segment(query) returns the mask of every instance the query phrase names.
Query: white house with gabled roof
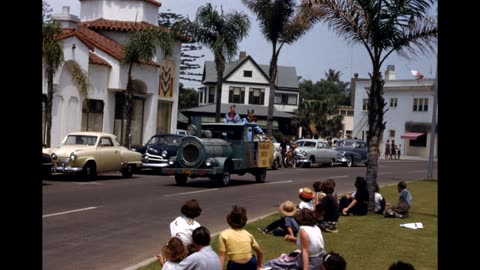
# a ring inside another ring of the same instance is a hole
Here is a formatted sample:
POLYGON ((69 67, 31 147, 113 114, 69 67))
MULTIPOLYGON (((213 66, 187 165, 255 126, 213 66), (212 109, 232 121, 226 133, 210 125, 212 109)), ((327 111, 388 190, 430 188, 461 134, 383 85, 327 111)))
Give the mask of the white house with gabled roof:
MULTIPOLYGON (((81 2, 80 17, 69 14, 69 7, 63 7, 62 14, 53 14, 50 19, 60 22, 64 33, 57 38, 63 43, 64 63, 72 61, 78 64, 87 74, 90 85, 87 95, 81 94, 72 79, 72 75, 65 65, 60 66, 54 77, 54 94, 52 108, 51 146, 58 146, 65 135, 74 131, 101 131, 116 134, 122 142, 126 142, 125 138, 129 136, 125 132, 126 121, 123 117, 122 110, 125 94, 128 66, 122 63, 125 42, 129 33, 148 27, 157 27, 164 31, 170 31, 158 25, 158 14, 161 3, 153 0, 78 0, 81 2)), ((135 64, 132 71, 134 94, 132 129, 132 144, 141 144, 157 133, 175 133, 177 124, 178 93, 181 41, 177 41, 171 56, 165 57, 160 47, 152 61, 135 64)), ((47 80, 43 71, 43 95, 47 93, 47 80)))
MULTIPOLYGON (((407 79, 397 80, 395 74, 395 66, 389 65, 384 77, 385 82, 383 96, 386 103, 385 108, 384 120, 387 124, 380 142, 380 151, 381 157, 384 157, 385 146, 386 140, 393 141, 399 146, 402 155, 415 156, 424 158, 428 158, 430 148, 431 130, 435 81, 434 79, 407 79)), ((368 113, 367 108, 368 96, 366 91, 371 87, 371 79, 359 78, 356 73, 356 77, 352 79, 351 85, 354 108, 354 115, 352 136, 367 141, 368 123, 368 113)), ((435 143, 434 155, 436 158, 437 152, 437 144, 438 140, 436 138, 435 143)))

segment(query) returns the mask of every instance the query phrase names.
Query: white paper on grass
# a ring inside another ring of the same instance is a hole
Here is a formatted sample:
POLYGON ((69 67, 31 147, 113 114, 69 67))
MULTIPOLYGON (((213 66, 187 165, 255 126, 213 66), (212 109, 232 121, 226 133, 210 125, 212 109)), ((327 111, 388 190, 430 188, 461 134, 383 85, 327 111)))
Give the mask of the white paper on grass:
POLYGON ((421 222, 418 222, 414 223, 408 223, 400 224, 400 227, 408 228, 413 229, 419 229, 424 228, 422 223, 421 222))

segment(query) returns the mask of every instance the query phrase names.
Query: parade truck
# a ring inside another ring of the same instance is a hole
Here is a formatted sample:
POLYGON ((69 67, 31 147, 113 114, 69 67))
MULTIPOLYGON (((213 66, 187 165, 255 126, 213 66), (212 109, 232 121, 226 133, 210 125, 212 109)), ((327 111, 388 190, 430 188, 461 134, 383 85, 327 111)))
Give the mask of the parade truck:
POLYGON ((192 126, 188 127, 189 135, 183 138, 177 150, 177 155, 169 159, 169 166, 161 169, 163 175, 175 175, 175 180, 177 185, 185 185, 188 178, 207 177, 212 180, 217 182, 220 186, 228 186, 231 178, 231 174, 244 175, 248 172, 254 176, 257 183, 264 183, 266 179, 267 167, 271 166, 273 160, 274 146, 271 141, 263 141, 259 139, 259 134, 255 134, 255 125, 249 124, 223 123, 204 123, 199 130, 192 126))

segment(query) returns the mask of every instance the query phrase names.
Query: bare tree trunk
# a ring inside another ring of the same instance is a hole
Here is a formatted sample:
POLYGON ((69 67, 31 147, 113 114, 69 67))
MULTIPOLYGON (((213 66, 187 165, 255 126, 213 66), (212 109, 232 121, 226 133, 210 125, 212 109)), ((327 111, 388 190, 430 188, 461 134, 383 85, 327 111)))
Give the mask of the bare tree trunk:
POLYGON ((51 145, 51 138, 52 116, 52 111, 53 89, 53 73, 51 69, 47 67, 47 94, 45 111, 46 133, 46 141, 45 143, 48 149, 51 145))
POLYGON ((371 76, 371 87, 370 91, 367 91, 369 97, 368 102, 368 118, 369 128, 367 136, 368 148, 368 161, 367 165, 366 178, 369 194, 369 202, 368 207, 373 212, 375 203, 375 185, 377 182, 378 165, 379 155, 379 144, 386 124, 383 122, 385 102, 383 96, 383 88, 384 82, 381 76, 379 64, 374 64, 373 73, 371 76))
POLYGON ((269 88, 270 86, 269 101, 267 115, 267 133, 272 136, 273 125, 273 121, 274 117, 273 116, 274 108, 275 86, 276 88, 275 83, 277 75, 277 61, 278 61, 276 49, 276 44, 274 43, 272 47, 272 56, 270 64, 269 73, 269 88))
POLYGON ((122 144, 126 144, 129 149, 131 148, 131 123, 132 119, 133 101, 132 77, 131 74, 133 64, 132 62, 129 66, 128 74, 128 78, 126 90, 126 98, 124 102, 124 106, 122 124, 125 119, 126 119, 126 134, 123 134, 123 128, 121 129, 122 139, 122 144))
POLYGON ((215 58, 216 68, 217 73, 216 92, 216 107, 215 122, 219 123, 220 122, 221 106, 221 98, 222 88, 223 78, 223 74, 225 67, 223 56, 219 55, 218 54, 215 58))

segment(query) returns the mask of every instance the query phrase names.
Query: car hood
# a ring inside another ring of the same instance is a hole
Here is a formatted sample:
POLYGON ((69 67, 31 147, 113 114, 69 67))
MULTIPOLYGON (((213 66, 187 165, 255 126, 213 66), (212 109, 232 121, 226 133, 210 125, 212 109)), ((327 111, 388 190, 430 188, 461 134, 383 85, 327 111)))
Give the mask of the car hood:
POLYGON ((96 148, 95 146, 91 146, 73 145, 70 145, 66 146, 62 146, 58 148, 54 148, 50 149, 50 154, 54 153, 59 157, 66 157, 71 156, 69 155, 73 152, 79 153, 78 152, 89 150, 92 150, 96 148))

